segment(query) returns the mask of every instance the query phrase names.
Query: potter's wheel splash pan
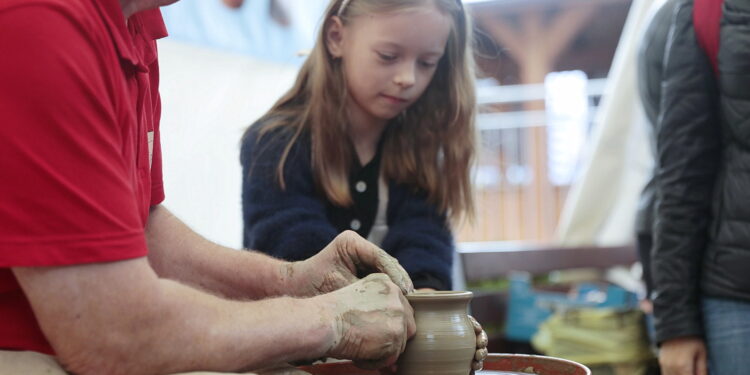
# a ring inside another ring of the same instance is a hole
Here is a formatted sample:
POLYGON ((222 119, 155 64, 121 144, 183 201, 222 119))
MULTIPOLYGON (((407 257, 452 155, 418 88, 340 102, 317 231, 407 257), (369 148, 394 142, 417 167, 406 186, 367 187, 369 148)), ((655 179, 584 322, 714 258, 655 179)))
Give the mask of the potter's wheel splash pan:
MULTIPOLYGON (((499 375, 508 373, 514 374, 559 375, 591 375, 591 371, 585 366, 568 360, 551 357, 519 354, 489 354, 484 363, 484 369, 476 375, 499 375)), ((335 362, 299 367, 303 370, 315 375, 379 375, 378 371, 365 370, 357 368, 350 362, 335 362)))

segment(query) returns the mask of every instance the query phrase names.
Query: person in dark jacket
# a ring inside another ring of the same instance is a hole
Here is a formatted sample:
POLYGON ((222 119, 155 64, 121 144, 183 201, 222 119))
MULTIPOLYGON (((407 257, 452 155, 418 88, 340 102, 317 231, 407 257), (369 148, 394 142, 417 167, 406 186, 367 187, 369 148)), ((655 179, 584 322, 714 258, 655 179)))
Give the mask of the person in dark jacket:
POLYGON ((661 107, 657 127, 658 172, 657 177, 657 205, 652 266, 656 336, 660 346, 660 363, 664 374, 705 374, 707 366, 711 374, 742 374, 750 372, 750 357, 747 353, 750 342, 750 88, 750 2, 746 0, 725 0, 723 4, 716 0, 678 0, 673 15, 664 63, 661 107))
POLYGON ((452 287, 451 273, 454 247, 450 221, 472 212, 473 206, 469 177, 475 144, 474 121, 475 104, 468 17, 461 3, 454 0, 405 0, 385 3, 371 0, 343 1, 327 15, 314 49, 302 68, 295 85, 262 119, 248 129, 242 141, 244 245, 287 260, 303 260, 315 254, 317 248, 345 230, 353 230, 381 247, 397 259, 410 275, 417 289, 447 290, 452 287), (386 25, 391 16, 404 15, 405 35, 393 34, 393 26, 386 25), (430 33, 414 28, 417 23, 446 26, 430 33))
MULTIPOLYGON (((660 109, 663 61, 675 0, 662 0, 655 3, 645 32, 642 37, 638 52, 637 65, 638 92, 646 117, 649 126, 648 130, 650 144, 653 155, 656 155, 656 145, 655 130, 660 109)), ((646 286, 646 300, 653 290, 650 263, 650 255, 653 242, 653 227, 656 197, 656 167, 659 163, 654 163, 654 170, 652 176, 643 188, 636 218, 635 228, 638 254, 643 267, 643 280, 646 286)), ((644 311, 650 313, 652 309, 649 304, 644 304, 644 311)))

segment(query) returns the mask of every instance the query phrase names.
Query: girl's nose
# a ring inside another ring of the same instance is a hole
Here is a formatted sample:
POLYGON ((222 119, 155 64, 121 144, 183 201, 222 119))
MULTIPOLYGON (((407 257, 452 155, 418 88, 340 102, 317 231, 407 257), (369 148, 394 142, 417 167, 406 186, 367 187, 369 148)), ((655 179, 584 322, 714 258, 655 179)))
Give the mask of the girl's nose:
POLYGON ((404 63, 396 76, 394 78, 395 83, 399 86, 403 88, 409 88, 415 84, 415 64, 409 63, 404 63))

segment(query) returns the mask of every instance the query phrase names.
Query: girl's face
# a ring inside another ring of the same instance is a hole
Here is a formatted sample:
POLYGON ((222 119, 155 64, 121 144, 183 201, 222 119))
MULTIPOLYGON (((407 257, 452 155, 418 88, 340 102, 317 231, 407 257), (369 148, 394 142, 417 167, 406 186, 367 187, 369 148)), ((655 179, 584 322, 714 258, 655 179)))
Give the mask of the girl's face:
POLYGON ((354 121, 363 121, 383 124, 396 116, 418 100, 428 86, 437 68, 437 64, 443 55, 451 28, 451 18, 432 5, 392 13, 382 13, 355 17, 345 28, 338 17, 333 18, 326 35, 328 49, 332 56, 342 59, 349 97, 348 110, 354 121))

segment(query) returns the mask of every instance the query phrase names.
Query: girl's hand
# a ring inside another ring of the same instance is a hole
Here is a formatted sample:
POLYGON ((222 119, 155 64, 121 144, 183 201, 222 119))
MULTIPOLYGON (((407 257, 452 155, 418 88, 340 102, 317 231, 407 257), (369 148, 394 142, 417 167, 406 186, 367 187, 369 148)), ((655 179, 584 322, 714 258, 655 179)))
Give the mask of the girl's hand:
POLYGON ((473 316, 469 315, 469 318, 474 328, 475 332, 477 336, 476 343, 476 350, 473 363, 472 364, 472 375, 476 371, 480 371, 483 367, 483 363, 488 354, 487 345, 488 347, 488 336, 479 323, 473 316))

